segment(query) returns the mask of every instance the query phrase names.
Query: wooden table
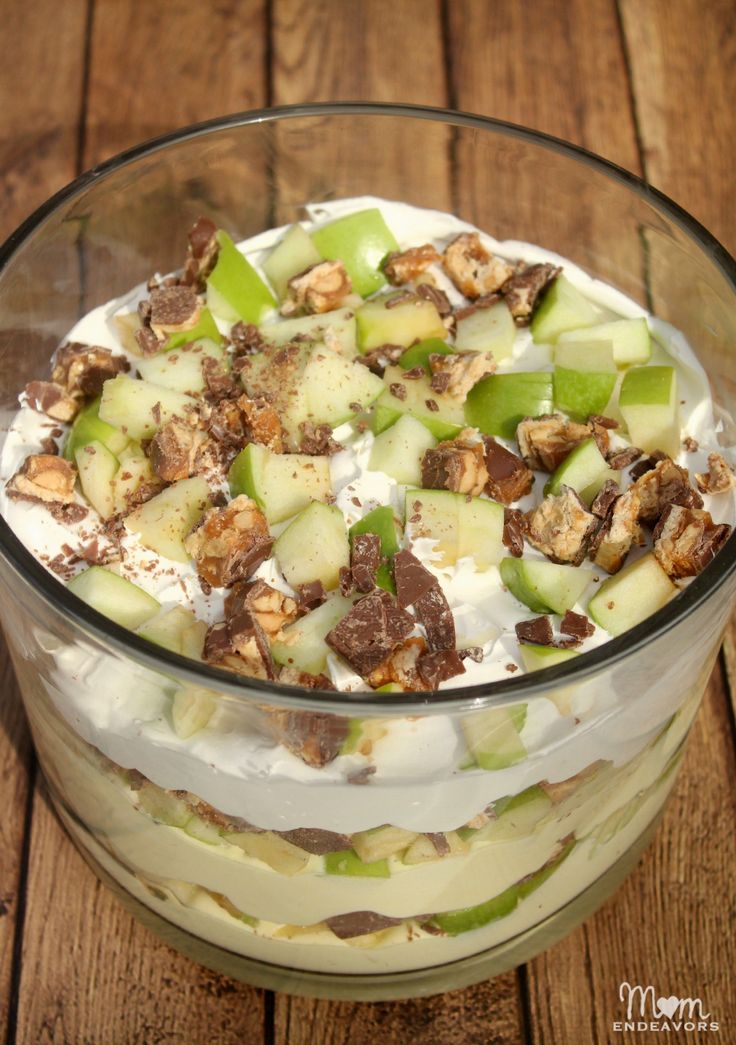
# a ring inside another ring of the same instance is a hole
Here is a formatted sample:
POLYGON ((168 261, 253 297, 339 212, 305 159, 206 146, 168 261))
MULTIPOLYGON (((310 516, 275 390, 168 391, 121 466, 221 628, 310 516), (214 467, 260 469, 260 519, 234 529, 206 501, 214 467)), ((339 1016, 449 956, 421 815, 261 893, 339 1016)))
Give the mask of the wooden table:
MULTIPOLYGON (((147 137, 198 120, 259 106, 335 99, 401 101, 453 107, 523 123, 580 144, 645 177, 688 209, 733 251, 736 245, 733 179, 736 109, 733 105, 736 9, 725 0, 595 0, 538 0, 533 4, 471 0, 270 0, 148 0, 6 0, 2 5, 4 60, 0 74, 2 228, 7 235, 35 206, 85 168, 147 137)), ((363 1005, 293 999, 249 988, 190 964, 140 927, 96 881, 62 831, 44 798, 7 658, 1 659, 0 742, 0 1029, 7 1027, 8 1041, 91 1043, 167 1042, 310 1043, 569 1043, 658 1040, 653 1034, 613 1035, 612 1021, 623 1016, 617 994, 620 981, 654 985, 662 994, 700 996, 721 1027, 721 1041, 736 1041, 736 837, 736 737, 731 696, 736 682, 736 634, 733 630, 711 679, 679 783, 655 842, 622 890, 581 929, 527 966, 470 989, 422 1001, 363 1005)), ((687 1041, 718 1040, 715 1035, 690 1034, 687 1041)))

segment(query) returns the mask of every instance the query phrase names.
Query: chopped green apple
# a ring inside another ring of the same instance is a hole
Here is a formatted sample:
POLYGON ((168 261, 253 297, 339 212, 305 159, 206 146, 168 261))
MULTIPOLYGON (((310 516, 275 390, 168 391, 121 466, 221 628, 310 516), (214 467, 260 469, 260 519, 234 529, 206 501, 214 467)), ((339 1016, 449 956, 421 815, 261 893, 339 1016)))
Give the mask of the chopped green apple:
POLYGON ((552 801, 539 785, 533 785, 518 794, 501 799, 494 804, 495 818, 472 835, 472 842, 495 842, 516 840, 529 836, 552 808, 552 801))
POLYGON ((330 650, 325 641, 325 637, 352 608, 352 600, 345 598, 337 592, 329 594, 326 601, 296 621, 283 628, 279 637, 272 642, 272 653, 276 663, 289 666, 301 671, 316 675, 325 671, 330 650))
POLYGON ((212 341, 218 344, 223 340, 213 316, 209 309, 205 308, 201 310, 199 319, 196 325, 189 330, 175 332, 169 335, 163 350, 170 351, 180 348, 184 345, 194 342, 204 340, 212 341))
POLYGON ((135 584, 103 567, 92 566, 74 577, 68 584, 68 589, 91 607, 127 629, 134 630, 158 613, 160 606, 157 600, 135 584))
POLYGON ((138 364, 138 372, 143 379, 153 384, 180 392, 195 395, 200 394, 205 390, 206 386, 203 370, 203 361, 207 358, 215 359, 222 369, 229 370, 229 359, 224 349, 217 343, 208 339, 188 343, 179 350, 163 352, 141 359, 138 364))
POLYGON ((207 299, 210 309, 227 321, 234 322, 241 320, 247 323, 259 324, 265 313, 275 308, 276 302, 270 290, 247 259, 238 250, 230 237, 222 230, 218 230, 217 239, 219 246, 218 260, 207 281, 207 299))
POLYGON ((196 622, 194 615, 191 611, 183 607, 177 606, 164 611, 155 617, 147 621, 137 629, 138 634, 145 639, 176 653, 182 653, 182 633, 196 622))
POLYGON ((534 314, 531 324, 531 332, 535 343, 555 343, 561 334, 567 331, 594 326, 600 317, 599 311, 580 291, 563 276, 559 276, 545 293, 541 303, 534 314))
MULTIPOLYGON (((374 509, 351 527, 349 531, 349 538, 351 542, 355 535, 367 533, 373 533, 379 536, 381 540, 381 556, 389 560, 400 548, 400 529, 391 506, 386 505, 374 509)), ((376 579, 377 585, 392 593, 396 591, 391 570, 385 562, 379 566, 376 579)))
POLYGON ((558 648, 533 644, 521 643, 519 647, 520 656, 524 667, 527 672, 538 671, 562 663, 579 656, 579 652, 575 650, 558 648))
POLYGON ((429 862, 433 862, 446 856, 461 855, 468 852, 469 846, 456 831, 444 832, 444 837, 449 847, 449 852, 442 857, 438 852, 433 840, 425 834, 420 834, 402 856, 402 863, 409 865, 414 865, 429 862))
POLYGON ((281 302, 287 297, 289 279, 319 263, 322 259, 307 231, 297 223, 290 227, 279 242, 269 253, 262 266, 264 272, 281 302))
POLYGON ((545 864, 542 868, 523 879, 518 885, 519 900, 527 897, 543 884, 558 868, 570 854, 576 845, 576 840, 571 838, 563 847, 559 854, 545 864))
POLYGON ((481 379, 468 394, 465 406, 465 417, 468 424, 487 434, 510 439, 515 436, 517 425, 526 417, 536 417, 553 412, 553 383, 552 374, 543 372, 515 372, 506 374, 494 374, 481 379))
POLYGON ((69 461, 74 462, 76 450, 83 446, 96 442, 102 443, 111 453, 117 456, 125 449, 129 442, 129 437, 118 428, 106 423, 99 418, 100 397, 99 396, 81 409, 74 421, 65 444, 63 456, 69 461))
POLYGON ((355 313, 352 309, 343 308, 319 314, 310 315, 264 324, 259 328, 262 335, 270 344, 282 346, 301 336, 315 340, 322 341, 330 348, 348 358, 354 358, 358 353, 355 313))
POLYGON ((617 374, 609 372, 598 372, 574 370, 556 366, 553 377, 554 402, 556 409, 561 410, 577 421, 584 421, 591 415, 604 413, 610 400, 617 382, 617 374))
POLYGON ((273 524, 291 518, 313 501, 326 501, 331 493, 329 458, 298 454, 276 454, 260 444, 250 443, 237 456, 232 463, 229 472, 230 491, 233 498, 243 493, 253 499, 263 511, 269 523, 273 524))
POLYGON ((201 687, 193 686, 186 686, 178 690, 173 696, 171 712, 174 729, 178 737, 182 739, 187 739, 207 726, 217 706, 217 698, 214 693, 201 687))
POLYGON ((612 635, 617 636, 638 624, 664 606, 676 595, 678 590, 658 562, 654 554, 650 552, 627 566, 604 582, 588 604, 588 615, 599 625, 612 635))
POLYGON ((405 502, 406 519, 413 538, 426 537, 435 539, 434 551, 440 554, 436 565, 447 566, 455 564, 460 558, 472 557, 476 570, 483 571, 499 563, 505 554, 503 539, 504 507, 493 501, 444 490, 411 489, 406 491, 405 502))
POLYGON ((309 854, 275 833, 268 831, 257 833, 251 831, 229 833, 225 835, 226 840, 239 848, 247 855, 261 861, 279 873, 289 876, 293 875, 304 869, 309 861, 309 854))
POLYGON ((328 424, 335 427, 355 417, 357 413, 371 405, 382 393, 385 387, 383 381, 362 364, 345 357, 317 343, 312 350, 302 376, 301 386, 306 402, 309 420, 317 424, 328 424))
POLYGON ((512 707, 490 708, 468 714, 461 719, 461 725, 468 749, 479 767, 486 770, 498 770, 506 768, 526 758, 526 749, 519 735, 526 719, 526 705, 517 705, 512 707))
POLYGON ((510 311, 505 301, 501 300, 486 308, 479 308, 464 317, 459 318, 456 325, 455 344, 456 350, 460 352, 473 351, 491 351, 496 361, 511 357, 516 337, 517 329, 510 311))
POLYGON ((429 355, 444 355, 453 354, 454 349, 440 338, 430 338, 419 342, 406 349, 398 361, 399 366, 406 371, 421 365, 427 374, 431 374, 429 355))
POLYGON ((569 487, 577 492, 582 499, 588 498, 586 502, 589 506, 611 471, 608 464, 599 449, 595 438, 591 437, 577 445, 565 458, 550 477, 544 488, 544 496, 558 495, 563 486, 569 487))
POLYGON ((176 482, 136 509, 125 518, 124 523, 128 532, 138 534, 141 545, 167 558, 186 563, 190 562, 190 557, 184 547, 184 539, 199 520, 210 504, 210 493, 207 481, 198 476, 176 482))
POLYGON ((418 486, 421 482, 421 461, 425 451, 436 446, 436 440, 424 425, 409 414, 400 417, 394 425, 376 436, 371 452, 368 468, 373 471, 381 471, 395 479, 399 483, 418 486))
MULTIPOLYGON (((136 492, 142 484, 148 484, 157 482, 150 460, 143 455, 132 454, 128 456, 123 456, 128 453, 127 448, 120 457, 120 466, 113 479, 113 513, 123 513, 127 511, 136 492)), ((139 444, 130 444, 137 448, 139 444)))
POLYGON ((183 828, 192 817, 191 807, 181 798, 174 793, 163 790, 148 782, 136 792, 138 804, 151 818, 158 822, 171 827, 183 828))
POLYGON ((311 238, 322 258, 329 260, 341 260, 352 281, 354 290, 365 298, 377 290, 387 282, 380 267, 385 255, 400 248, 378 208, 370 208, 335 220, 311 233, 311 238))
POLYGON ((394 292, 369 300, 357 310, 356 317, 360 352, 367 353, 385 344, 399 345, 407 348, 417 341, 445 338, 446 330, 436 307, 432 302, 419 298, 391 304, 402 295, 394 292))
POLYGON ((518 904, 518 886, 514 884, 493 898, 483 903, 472 907, 445 912, 435 915, 430 921, 438 928, 450 935, 456 935, 482 927, 511 913, 518 904))
POLYGON ((384 859, 407 849, 417 839, 417 833, 397 827, 388 825, 356 833, 351 836, 352 845, 360 860, 367 864, 384 859))
POLYGON ((619 396, 619 407, 627 427, 632 444, 647 452, 660 450, 674 457, 680 450, 680 434, 679 411, 676 370, 672 367, 662 366, 634 367, 625 373, 619 396))
POLYGON ((119 468, 118 458, 100 442, 96 441, 76 449, 75 460, 83 493, 92 506, 98 513, 102 519, 107 519, 114 514, 115 507, 114 498, 114 478, 119 468))
POLYGON ((573 608, 594 576, 593 570, 554 563, 540 559, 506 557, 500 563, 501 580, 516 598, 537 613, 553 612, 561 615, 573 608))
POLYGON ((622 319, 590 326, 584 329, 566 331, 559 336, 558 345, 573 344, 578 341, 589 343, 611 343, 613 359, 618 366, 627 366, 637 364, 646 364, 651 356, 651 338, 647 320, 643 318, 622 319))
POLYGON ((190 396, 143 380, 136 380, 124 374, 120 374, 104 383, 98 415, 102 421, 117 428, 130 438, 137 440, 151 438, 160 427, 176 416, 183 418, 197 406, 197 400, 190 396))
POLYGON ((335 506, 314 501, 297 516, 274 542, 273 554, 287 582, 294 588, 316 581, 321 581, 325 589, 329 590, 338 586, 340 569, 349 567, 350 551, 343 513, 335 506))
POLYGON ((385 371, 383 380, 386 388, 375 403, 373 422, 374 433, 378 434, 391 426, 404 414, 409 414, 421 422, 438 439, 451 439, 459 433, 465 425, 463 406, 459 401, 444 393, 439 393, 432 389, 428 375, 414 380, 406 380, 404 370, 399 366, 388 366, 385 371), (398 384, 406 391, 405 399, 394 396, 390 390, 391 384, 398 384))
POLYGON ((571 333, 582 336, 571 341, 563 341, 564 335, 558 342, 554 350, 554 360, 555 366, 567 370, 578 371, 584 373, 606 373, 617 374, 618 370, 614 361, 612 341, 589 341, 583 337, 588 331, 584 330, 571 333))
POLYGON ((345 850, 326 854, 324 858, 325 873, 335 875, 386 878, 390 877, 390 870, 386 859, 382 859, 365 864, 353 850, 345 850))

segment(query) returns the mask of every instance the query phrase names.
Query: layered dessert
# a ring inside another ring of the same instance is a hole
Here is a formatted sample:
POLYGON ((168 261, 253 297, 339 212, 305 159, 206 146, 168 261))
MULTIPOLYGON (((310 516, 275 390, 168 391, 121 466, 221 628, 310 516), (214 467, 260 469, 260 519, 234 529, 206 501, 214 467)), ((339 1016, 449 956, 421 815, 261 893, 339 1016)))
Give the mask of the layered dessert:
POLYGON ((2 514, 32 553, 79 598, 150 643, 240 678, 242 699, 158 673, 44 634, 44 695, 29 712, 41 753, 70 828, 127 890, 181 928, 230 951, 295 968, 352 973, 415 969, 463 958, 518 937, 559 910, 613 866, 650 824, 665 799, 709 664, 673 694, 666 674, 623 706, 626 678, 554 684, 542 696, 484 706, 480 687, 578 658, 665 607, 719 553, 736 515, 736 482, 702 368, 679 333, 563 259, 531 244, 498 241, 451 216, 371 198, 310 207, 306 221, 238 244, 205 217, 192 228, 184 266, 89 312, 72 330, 45 374, 27 386, 2 451, 2 514), (421 695, 465 687, 462 713, 421 695))

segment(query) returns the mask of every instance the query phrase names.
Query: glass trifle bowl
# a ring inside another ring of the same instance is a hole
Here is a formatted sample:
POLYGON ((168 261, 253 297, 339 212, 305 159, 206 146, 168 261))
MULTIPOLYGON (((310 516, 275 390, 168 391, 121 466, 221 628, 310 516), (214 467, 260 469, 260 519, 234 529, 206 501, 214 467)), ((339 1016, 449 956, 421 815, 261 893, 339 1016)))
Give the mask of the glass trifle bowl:
MULTIPOLYGON (((85 858, 140 919, 193 959, 258 986, 318 996, 371 999, 430 994, 479 981, 524 961, 567 933, 606 899, 630 871, 651 837, 673 782, 736 593, 736 540, 733 536, 673 600, 619 636, 539 671, 498 671, 483 682, 472 669, 435 689, 386 686, 343 691, 239 674, 156 643, 106 617, 65 587, 28 547, 27 532, 1 518, 0 611, 43 772, 56 811, 85 858)), ((546 247, 684 335, 710 379, 716 440, 726 453, 734 444, 736 297, 735 264, 709 234, 671 202, 626 172, 571 146, 513 126, 472 116, 402 106, 328 105, 248 113, 190 128, 134 149, 81 176, 33 215, 8 241, 0 254, 0 345, 4 446, 26 384, 47 375, 52 354, 91 310, 127 295, 157 272, 180 271, 186 231, 205 213, 237 243, 346 201, 369 197, 453 216, 497 238, 546 247)))

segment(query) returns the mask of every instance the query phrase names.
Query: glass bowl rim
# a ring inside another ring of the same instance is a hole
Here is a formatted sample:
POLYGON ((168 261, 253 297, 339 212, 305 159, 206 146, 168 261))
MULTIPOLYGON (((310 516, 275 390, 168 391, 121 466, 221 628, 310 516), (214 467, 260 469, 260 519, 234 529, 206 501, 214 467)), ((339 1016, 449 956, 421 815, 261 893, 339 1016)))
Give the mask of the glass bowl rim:
MULTIPOLYGON (((367 699, 368 691, 309 690, 302 687, 238 675, 173 653, 134 634, 85 604, 56 579, 35 558, 0 515, 0 554, 51 608, 61 612, 95 640, 161 674, 172 674, 195 685, 207 684, 223 696, 249 702, 266 699, 270 704, 334 713, 398 714, 460 712, 543 697, 557 685, 579 684, 622 661, 667 632, 715 594, 736 571, 736 530, 716 558, 675 599, 627 632, 568 662, 513 678, 417 694, 387 693, 367 699)), ((711 233, 678 204, 633 173, 585 149, 548 134, 499 119, 448 109, 396 103, 329 102, 249 110, 200 122, 151 138, 110 158, 79 175, 37 208, 0 246, 0 277, 20 247, 60 206, 78 196, 97 181, 138 160, 182 142, 237 127, 311 117, 368 116, 416 119, 485 131, 545 148, 593 170, 626 187, 675 224, 709 256, 736 294, 736 261, 711 233)))

